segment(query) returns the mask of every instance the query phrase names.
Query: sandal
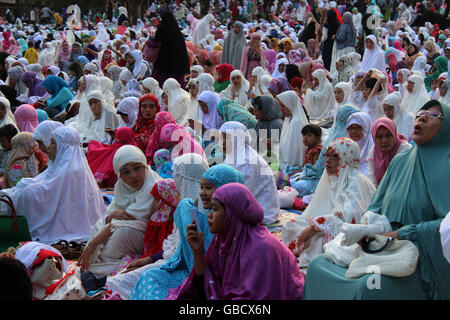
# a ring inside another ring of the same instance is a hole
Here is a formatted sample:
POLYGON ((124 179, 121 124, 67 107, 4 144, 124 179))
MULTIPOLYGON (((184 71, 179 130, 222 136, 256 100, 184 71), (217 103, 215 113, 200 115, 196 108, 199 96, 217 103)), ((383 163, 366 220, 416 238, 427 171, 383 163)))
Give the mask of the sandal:
POLYGON ((50 245, 54 248, 59 251, 64 258, 67 259, 68 253, 69 255, 68 249, 69 245, 67 241, 65 240, 61 240, 57 243, 50 245))

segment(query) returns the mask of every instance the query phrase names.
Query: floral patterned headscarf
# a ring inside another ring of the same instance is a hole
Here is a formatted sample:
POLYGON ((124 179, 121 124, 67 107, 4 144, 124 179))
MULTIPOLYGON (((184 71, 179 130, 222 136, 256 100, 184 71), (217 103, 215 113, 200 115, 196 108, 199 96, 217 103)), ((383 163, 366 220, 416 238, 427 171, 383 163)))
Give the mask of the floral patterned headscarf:
POLYGON ((164 179, 157 182, 152 189, 151 193, 156 200, 160 200, 158 207, 153 214, 150 219, 156 222, 164 222, 173 219, 173 215, 178 204, 181 200, 180 194, 176 188, 174 179, 164 179))

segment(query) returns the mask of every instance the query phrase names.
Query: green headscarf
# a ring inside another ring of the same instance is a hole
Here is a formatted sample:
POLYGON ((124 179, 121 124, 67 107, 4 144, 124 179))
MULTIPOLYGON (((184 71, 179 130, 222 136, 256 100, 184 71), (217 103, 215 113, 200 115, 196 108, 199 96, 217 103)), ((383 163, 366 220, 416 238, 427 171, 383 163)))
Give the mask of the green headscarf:
POLYGON ((431 82, 434 80, 438 79, 441 74, 447 72, 448 72, 448 60, 447 58, 443 56, 438 56, 434 61, 434 65, 436 69, 433 73, 425 78, 424 81, 427 91, 431 91, 431 82))
POLYGON ((442 104, 436 100, 432 100, 423 105, 422 110, 440 104, 443 112, 443 119, 441 127, 437 135, 429 142, 420 146, 416 145, 411 149, 394 157, 389 166, 367 210, 385 215, 391 223, 397 222, 404 226, 398 229, 399 239, 412 241, 419 249, 419 262, 417 266, 424 290, 428 292, 430 299, 450 299, 450 265, 443 255, 439 232, 439 228, 442 220, 450 210, 450 198, 447 193, 450 179, 450 107, 442 104))
POLYGON ((221 99, 216 108, 216 109, 221 116, 224 122, 232 121, 236 121, 241 123, 245 125, 247 129, 251 129, 255 128, 257 121, 255 117, 247 110, 243 107, 236 103, 228 99, 221 99))

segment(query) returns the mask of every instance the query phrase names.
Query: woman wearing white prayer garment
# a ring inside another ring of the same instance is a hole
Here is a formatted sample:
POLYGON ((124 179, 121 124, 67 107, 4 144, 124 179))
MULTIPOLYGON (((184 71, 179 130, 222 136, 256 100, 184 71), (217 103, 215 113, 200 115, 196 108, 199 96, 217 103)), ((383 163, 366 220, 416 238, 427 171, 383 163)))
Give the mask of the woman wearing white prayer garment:
POLYGON ((190 80, 195 79, 197 79, 199 75, 200 75, 205 72, 204 71, 203 67, 199 65, 195 65, 191 68, 190 79, 190 80))
POLYGON ((176 122, 181 125, 185 125, 190 115, 191 99, 190 95, 188 92, 181 88, 180 84, 174 78, 169 78, 164 82, 163 87, 163 91, 167 94, 168 98, 168 112, 174 117, 176 122))
POLYGON ((312 74, 312 80, 308 89, 305 96, 304 103, 306 109, 311 120, 323 120, 328 118, 331 110, 333 110, 335 106, 333 88, 331 84, 327 79, 325 71, 321 69, 317 69, 312 74))
POLYGON ((88 103, 91 111, 91 114, 89 119, 87 128, 81 130, 80 134, 83 144, 85 144, 92 140, 102 143, 107 144, 112 144, 112 137, 107 131, 107 129, 114 131, 116 130, 119 124, 119 119, 117 116, 115 108, 105 102, 102 94, 98 89, 90 92, 87 96, 88 103))
POLYGON ((198 89, 197 98, 202 92, 210 90, 214 90, 214 84, 215 80, 213 76, 211 74, 207 73, 201 73, 197 78, 198 85, 198 89))
POLYGON ((276 222, 280 213, 280 204, 275 180, 271 169, 267 163, 257 151, 250 146, 251 140, 250 134, 245 125, 235 121, 230 121, 223 124, 220 128, 222 135, 222 146, 225 156, 224 163, 229 165, 240 171, 244 176, 245 184, 250 190, 264 209, 264 215, 263 224, 268 225, 276 222))
POLYGON ((159 84, 157 80, 151 77, 146 77, 142 82, 142 86, 144 90, 145 93, 150 93, 154 95, 158 98, 159 103, 161 104, 162 100, 162 95, 164 91, 159 87, 159 84))
POLYGON ((325 168, 311 202, 302 214, 287 222, 282 229, 282 240, 285 245, 292 249, 298 258, 298 264, 301 269, 306 269, 312 259, 323 252, 323 245, 334 239, 339 232, 343 223, 358 223, 366 209, 375 191, 373 183, 358 170, 360 157, 360 151, 357 143, 348 138, 343 137, 337 139, 330 143, 324 153, 325 161, 325 168))
POLYGON ((358 84, 353 91, 361 91, 364 99, 364 103, 360 111, 368 113, 371 119, 371 122, 373 122, 384 115, 382 107, 382 102, 384 98, 387 94, 387 77, 380 72, 374 69, 372 69, 365 74, 363 78, 358 84))
POLYGON ((361 65, 361 70, 367 73, 370 69, 374 68, 380 71, 385 72, 386 66, 384 52, 379 46, 377 41, 374 35, 369 35, 365 40, 366 47, 361 65))
MULTIPOLYGON (((45 244, 51 244, 63 239, 70 241, 83 241, 88 239, 92 227, 98 219, 102 218, 106 211, 102 195, 88 164, 85 156, 80 146, 80 136, 75 130, 61 125, 52 132, 48 149, 49 159, 48 168, 36 177, 21 179, 14 188, 0 190, 2 194, 6 194, 11 197, 17 211, 27 219, 33 241, 38 241, 45 244)), ((7 210, 2 203, 1 207, 3 212, 7 210)))
POLYGON ((403 97, 401 105, 406 111, 412 113, 414 116, 426 102, 430 100, 428 93, 425 87, 424 80, 420 75, 414 74, 407 77, 406 89, 405 96, 403 97))
POLYGON ((200 41, 205 38, 209 33, 210 35, 211 29, 210 24, 215 20, 214 16, 212 14, 208 14, 205 16, 198 22, 192 35, 192 39, 193 43, 197 46, 200 46, 200 41))
POLYGON ((351 84, 347 82, 340 82, 334 86, 334 91, 335 105, 334 109, 330 111, 330 116, 334 119, 336 113, 339 108, 345 104, 348 104, 351 96, 352 90, 351 84))
POLYGON ((423 56, 418 56, 414 61, 413 67, 412 67, 411 71, 415 71, 419 72, 422 76, 424 78, 425 78, 427 69, 426 71, 427 63, 426 58, 423 56))
POLYGON ((263 88, 262 90, 261 84, 261 80, 262 76, 267 75, 269 74, 260 66, 253 68, 250 80, 250 91, 253 95, 252 94, 252 98, 264 95, 263 88))
POLYGON ((132 128, 136 121, 138 116, 139 108, 139 99, 135 97, 129 97, 122 99, 118 105, 117 106, 117 112, 121 117, 122 121, 118 126, 117 128, 125 127, 132 128))
POLYGON ((233 101, 237 103, 241 106, 245 108, 249 107, 251 102, 249 97, 247 93, 250 87, 249 82, 245 78, 243 74, 240 70, 233 70, 230 75, 231 82, 227 88, 220 92, 221 99, 228 99, 233 101))
POLYGON ((360 162, 359 169, 363 174, 367 176, 368 164, 366 160, 370 151, 373 146, 373 139, 371 133, 371 129, 372 125, 370 117, 367 113, 361 112, 356 112, 350 116, 347 122, 346 128, 348 137, 358 144, 360 151, 360 162))
POLYGON ((286 71, 285 73, 286 67, 289 63, 289 61, 285 58, 279 58, 281 59, 277 59, 275 68, 271 76, 273 79, 276 78, 282 77, 286 78, 286 71))
POLYGON ((414 129, 415 116, 411 113, 405 110, 401 104, 401 94, 398 92, 393 92, 385 97, 383 101, 383 107, 385 116, 390 119, 394 121, 396 127, 397 133, 402 135, 406 140, 406 141, 410 141, 412 137, 414 129))
POLYGON ((347 55, 350 56, 352 60, 352 64, 353 72, 356 73, 361 70, 361 56, 359 53, 355 52, 351 52, 347 55))
POLYGON ((399 89, 398 91, 401 95, 402 100, 404 96, 406 91, 405 85, 404 85, 407 81, 408 75, 412 72, 408 69, 404 68, 397 70, 397 80, 399 85, 399 89))
POLYGON ((3 114, 2 118, 0 120, 0 127, 5 126, 3 125, 11 124, 18 129, 14 115, 11 110, 10 108, 10 104, 9 100, 4 97, 0 97, 0 116, 3 114))
POLYGON ((87 270, 98 276, 111 275, 121 262, 123 257, 128 254, 141 254, 144 244, 144 236, 154 200, 151 191, 156 182, 163 179, 148 166, 146 157, 138 147, 130 145, 125 145, 118 149, 113 158, 114 171, 119 178, 114 187, 115 198, 106 210, 106 217, 100 219, 96 222, 87 245, 79 261, 84 264, 87 270))
POLYGON ((77 95, 71 100, 72 107, 75 107, 76 104, 79 104, 78 108, 78 112, 76 116, 65 121, 64 124, 68 126, 76 129, 79 133, 88 128, 89 121, 91 114, 91 110, 88 102, 87 97, 92 91, 100 89, 100 85, 99 78, 94 75, 85 75, 80 78, 78 82, 78 87, 79 87, 77 95))
POLYGON ((35 128, 32 138, 38 143, 39 147, 40 150, 48 155, 49 153, 48 147, 49 147, 51 140, 52 136, 52 132, 57 128, 61 126, 63 126, 63 124, 59 122, 51 120, 46 120, 42 122, 35 128))
POLYGON ((300 134, 303 127, 309 123, 309 122, 304 112, 300 99, 295 91, 290 90, 277 95, 277 99, 280 105, 281 111, 284 117, 283 125, 281 131, 279 150, 279 165, 281 170, 285 171, 288 166, 293 167, 300 167, 303 165, 305 152, 306 148, 303 143, 303 136, 300 134))

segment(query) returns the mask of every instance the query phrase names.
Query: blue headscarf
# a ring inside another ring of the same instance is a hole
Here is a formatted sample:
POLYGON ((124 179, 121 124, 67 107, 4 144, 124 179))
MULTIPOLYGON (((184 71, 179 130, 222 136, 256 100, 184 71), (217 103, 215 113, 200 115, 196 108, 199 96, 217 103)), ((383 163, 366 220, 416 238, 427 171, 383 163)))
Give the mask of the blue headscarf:
POLYGON ((77 57, 77 61, 81 64, 84 65, 88 63, 89 63, 89 62, 88 58, 83 55, 81 55, 77 57))
POLYGON ((244 184, 244 177, 242 173, 229 165, 225 164, 219 164, 214 166, 209 169, 203 174, 203 178, 209 181, 213 184, 218 188, 226 184, 231 183, 239 183, 244 184))
POLYGON ((50 75, 41 82, 41 86, 45 88, 50 94, 51 91, 51 96, 54 97, 64 88, 69 88, 69 85, 61 78, 57 76, 53 75, 50 75))
POLYGON ((39 124, 40 122, 41 124, 41 122, 49 119, 47 112, 41 109, 36 109, 38 117, 39 124))
POLYGON ((325 160, 323 155, 327 148, 330 143, 336 139, 347 135, 346 125, 350 115, 359 111, 356 107, 348 104, 347 104, 340 107, 337 112, 334 123, 330 131, 329 137, 323 147, 318 159, 314 165, 310 164, 306 164, 304 168, 304 176, 301 178, 304 180, 308 180, 311 182, 312 192, 314 192, 325 168, 325 160))

